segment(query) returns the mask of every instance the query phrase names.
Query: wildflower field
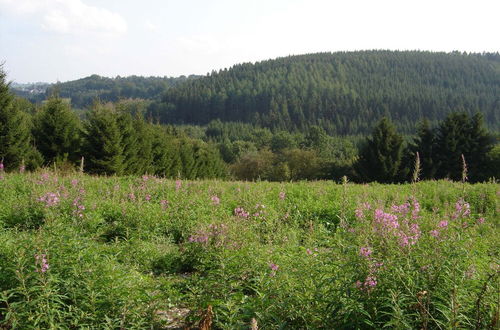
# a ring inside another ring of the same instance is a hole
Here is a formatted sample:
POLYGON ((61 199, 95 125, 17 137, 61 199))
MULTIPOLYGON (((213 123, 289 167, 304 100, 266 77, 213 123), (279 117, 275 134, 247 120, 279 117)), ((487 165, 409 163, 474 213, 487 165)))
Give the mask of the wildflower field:
POLYGON ((52 172, 40 171, 35 173, 1 174, 0 183, 0 329, 58 328, 131 329, 201 327, 200 322, 211 323, 214 329, 363 329, 387 327, 393 329, 498 329, 500 292, 499 255, 500 251, 499 210, 500 185, 494 183, 473 185, 446 181, 434 181, 403 185, 361 185, 326 182, 281 183, 165 180, 153 177, 95 177, 79 174, 62 176, 52 172))

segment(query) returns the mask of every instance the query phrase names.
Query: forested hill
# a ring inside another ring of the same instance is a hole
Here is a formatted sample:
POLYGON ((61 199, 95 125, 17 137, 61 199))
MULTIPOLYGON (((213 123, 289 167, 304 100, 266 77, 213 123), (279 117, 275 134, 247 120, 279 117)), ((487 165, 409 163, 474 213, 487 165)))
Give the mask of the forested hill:
POLYGON ((61 97, 71 99, 71 103, 74 108, 82 109, 90 106, 96 98, 103 102, 115 102, 121 99, 135 98, 148 99, 156 99, 169 88, 178 84, 197 77, 193 75, 188 77, 183 76, 174 78, 172 77, 150 77, 134 76, 110 78, 97 75, 91 75, 91 76, 76 80, 61 83, 40 85, 30 84, 11 86, 12 91, 16 94, 26 98, 35 103, 45 100, 49 95, 55 91, 61 97))
POLYGON ((432 123, 443 118, 451 111, 482 112, 490 129, 496 130, 500 129, 500 54, 435 53, 416 51, 361 51, 353 52, 321 53, 281 58, 250 64, 240 64, 198 79, 187 81, 167 90, 160 104, 151 108, 152 116, 164 123, 178 123, 205 124, 213 120, 248 122, 260 126, 290 130, 303 129, 313 124, 320 125, 332 134, 352 134, 369 132, 374 121, 385 115, 390 117, 405 132, 414 131, 415 122, 426 116, 432 123))

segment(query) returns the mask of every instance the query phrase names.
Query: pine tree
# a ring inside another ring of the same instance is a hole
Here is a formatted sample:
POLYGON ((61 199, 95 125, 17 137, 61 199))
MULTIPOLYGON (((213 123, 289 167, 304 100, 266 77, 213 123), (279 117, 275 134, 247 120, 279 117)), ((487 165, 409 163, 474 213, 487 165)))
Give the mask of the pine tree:
POLYGON ((80 159, 80 148, 81 144, 80 133, 80 123, 78 117, 71 109, 69 103, 57 96, 52 96, 42 108, 40 112, 34 117, 34 127, 33 132, 37 148, 41 153, 45 161, 49 163, 68 160, 75 163, 80 159))
POLYGON ((470 150, 473 142, 470 135, 470 117, 465 113, 450 113, 440 124, 437 132, 436 143, 436 158, 438 165, 436 176, 438 178, 449 178, 453 180, 460 180, 462 177, 462 154, 468 163, 470 160, 470 150))
POLYGON ((488 155, 493 148, 494 144, 494 139, 492 135, 490 135, 484 126, 483 114, 477 112, 471 119, 470 131, 469 135, 472 141, 469 152, 468 158, 469 180, 473 182, 484 180, 488 179, 489 156, 488 155))
POLYGON ((4 165, 7 170, 17 169, 23 161, 27 162, 33 158, 34 150, 31 144, 30 124, 27 115, 14 105, 14 98, 9 89, 9 85, 6 81, 6 75, 1 65, 0 67, 0 160, 2 160, 4 165))
POLYGON ((122 113, 117 116, 117 122, 121 135, 121 143, 123 150, 123 174, 142 174, 139 163, 140 162, 138 154, 140 147, 138 138, 138 134, 134 128, 134 123, 132 117, 129 113, 122 113))
POLYGON ((136 133, 138 141, 138 146, 139 146, 137 154, 136 171, 138 173, 153 173, 153 156, 152 152, 153 140, 153 134, 151 125, 149 125, 143 120, 142 116, 137 115, 133 122, 133 127, 136 133))
POLYGON ((365 144, 361 149, 359 159, 356 165, 356 170, 358 174, 363 181, 376 181, 382 183, 388 183, 397 181, 402 161, 403 137, 397 133, 396 129, 389 119, 384 118, 379 121, 374 130, 371 137, 367 139, 365 144))
POLYGON ((409 180, 413 170, 417 151, 419 154, 420 166, 421 170, 420 175, 420 179, 424 179, 428 180, 434 178, 436 173, 437 167, 435 163, 436 155, 435 156, 436 142, 436 138, 434 130, 430 127, 430 123, 426 118, 419 123, 417 130, 417 135, 413 142, 406 148, 403 161, 404 167, 402 170, 403 174, 403 179, 409 180))
POLYGON ((110 110, 100 105, 95 105, 93 110, 89 114, 88 119, 85 125, 84 135, 85 139, 84 148, 84 154, 86 161, 87 170, 93 173, 100 174, 115 174, 119 175, 123 173, 124 165, 124 159, 122 141, 122 137, 117 120, 117 115, 110 110))

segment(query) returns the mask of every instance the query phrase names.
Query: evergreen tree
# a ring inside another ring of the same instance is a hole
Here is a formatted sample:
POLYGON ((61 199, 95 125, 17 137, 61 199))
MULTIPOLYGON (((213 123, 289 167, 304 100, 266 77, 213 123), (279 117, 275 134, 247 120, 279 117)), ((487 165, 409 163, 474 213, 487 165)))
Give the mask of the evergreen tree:
POLYGON ((385 117, 379 121, 374 130, 371 137, 367 139, 365 145, 361 148, 358 162, 356 164, 356 170, 361 180, 366 181, 376 181, 382 183, 389 183, 397 181, 399 174, 402 161, 403 138, 396 130, 394 125, 385 117))
POLYGON ((403 163, 404 165, 402 177, 405 180, 409 180, 413 172, 416 158, 416 153, 419 152, 420 168, 420 179, 430 180, 434 178, 436 173, 437 167, 435 163, 436 155, 435 156, 436 142, 435 131, 430 127, 430 123, 426 118, 418 124, 417 131, 417 136, 411 144, 405 150, 403 163))
POLYGON ((117 116, 117 122, 121 135, 121 143, 123 150, 123 174, 143 174, 140 167, 139 150, 140 149, 138 132, 134 129, 134 123, 132 117, 129 113, 122 113, 117 116))
POLYGON ((488 179, 489 157, 488 155, 494 146, 494 138, 486 129, 484 126, 483 114, 477 113, 472 116, 469 137, 472 141, 470 147, 468 158, 468 163, 469 179, 473 182, 481 181, 488 179))
POLYGON ((85 136, 84 152, 86 168, 90 172, 98 174, 115 174, 119 175, 123 173, 124 165, 124 155, 122 141, 122 136, 116 114, 101 105, 97 104, 88 115, 88 119, 85 125, 84 137, 85 136))
POLYGON ((147 124, 141 116, 137 115, 133 122, 133 127, 137 137, 138 141, 138 147, 136 166, 136 173, 144 174, 145 173, 153 173, 153 155, 152 151, 153 143, 153 134, 151 125, 147 124))
POLYGON ((67 160, 76 163, 80 157, 80 147, 81 143, 80 134, 80 123, 76 114, 72 111, 68 102, 56 96, 52 96, 42 108, 40 112, 35 116, 33 132, 37 148, 41 153, 45 161, 49 163, 67 160))
POLYGON ((6 75, 1 65, 0 67, 0 160, 2 160, 4 165, 7 170, 17 169, 23 160, 31 164, 35 154, 33 148, 30 143, 31 142, 30 125, 27 115, 20 110, 14 103, 14 98, 9 89, 9 85, 6 81, 6 75))

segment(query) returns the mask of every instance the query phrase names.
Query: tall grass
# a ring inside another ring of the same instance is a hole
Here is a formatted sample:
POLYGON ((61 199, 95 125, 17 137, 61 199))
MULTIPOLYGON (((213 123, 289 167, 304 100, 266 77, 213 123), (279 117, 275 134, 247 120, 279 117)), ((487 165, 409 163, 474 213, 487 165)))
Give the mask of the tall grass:
POLYGON ((402 329, 497 328, 499 323, 499 185, 458 183, 446 181, 418 182, 418 173, 412 185, 354 185, 345 180, 340 185, 329 182, 259 183, 210 181, 174 181, 151 177, 93 177, 82 174, 62 176, 50 171, 3 175, 0 184, 0 328, 158 328, 212 323, 217 329, 274 329, 311 328, 359 329, 384 327, 402 329))

